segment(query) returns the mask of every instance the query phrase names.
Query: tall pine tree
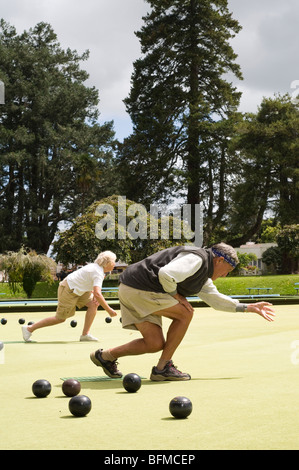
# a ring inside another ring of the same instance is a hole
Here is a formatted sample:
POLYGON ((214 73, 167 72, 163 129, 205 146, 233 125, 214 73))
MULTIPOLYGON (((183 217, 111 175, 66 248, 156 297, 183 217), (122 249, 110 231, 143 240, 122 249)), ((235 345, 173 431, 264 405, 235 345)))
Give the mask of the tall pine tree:
POLYGON ((210 202, 219 208, 219 196, 224 202, 224 192, 219 191, 220 181, 224 182, 226 171, 225 161, 229 124, 233 122, 233 117, 239 102, 240 95, 227 78, 230 73, 242 79, 239 66, 235 62, 236 56, 230 44, 230 39, 240 31, 240 26, 228 10, 227 0, 145 0, 151 5, 151 11, 144 19, 144 26, 136 34, 140 41, 142 57, 134 63, 130 94, 125 100, 126 107, 133 124, 133 134, 124 141, 120 149, 119 158, 125 182, 125 189, 127 196, 145 203, 168 198, 170 194, 177 196, 182 193, 190 205, 204 202, 207 208, 211 212, 210 202), (218 120, 227 121, 221 140, 217 142, 218 120))
POLYGON ((298 223, 299 191, 298 179, 299 171, 298 159, 299 141, 299 105, 293 102, 289 95, 281 96, 277 95, 273 98, 264 98, 256 114, 248 113, 237 128, 234 138, 231 143, 233 150, 238 153, 238 157, 235 161, 235 167, 240 178, 231 194, 230 209, 231 215, 228 227, 230 237, 229 242, 235 246, 239 246, 255 236, 260 231, 265 214, 271 215, 281 227, 298 223))
POLYGON ((47 252, 61 220, 71 220, 90 203, 104 196, 112 178, 111 165, 114 133, 112 129, 112 123, 105 123, 102 127, 97 123, 98 113, 98 92, 94 87, 90 88, 84 86, 89 74, 80 68, 80 63, 88 58, 88 51, 80 55, 75 51, 62 49, 51 26, 46 23, 39 23, 33 28, 18 35, 14 28, 1 19, 0 26, 0 78, 5 84, 5 104, 0 106, 0 251, 11 250, 18 250, 22 244, 34 249, 38 252, 47 252))

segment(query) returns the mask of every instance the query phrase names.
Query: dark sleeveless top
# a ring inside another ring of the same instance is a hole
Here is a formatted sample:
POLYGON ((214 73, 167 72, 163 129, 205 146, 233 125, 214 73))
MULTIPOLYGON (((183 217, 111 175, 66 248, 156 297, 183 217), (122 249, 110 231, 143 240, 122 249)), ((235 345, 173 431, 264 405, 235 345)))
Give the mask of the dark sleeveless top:
POLYGON ((161 268, 177 257, 178 254, 183 252, 192 253, 200 257, 203 261, 200 269, 192 275, 191 275, 181 282, 177 283, 177 292, 185 297, 197 294, 206 282, 213 275, 213 255, 211 249, 199 248, 191 246, 176 246, 158 252, 142 260, 127 267, 120 277, 120 282, 126 285, 137 289, 154 292, 165 292, 159 281, 158 275, 161 268))

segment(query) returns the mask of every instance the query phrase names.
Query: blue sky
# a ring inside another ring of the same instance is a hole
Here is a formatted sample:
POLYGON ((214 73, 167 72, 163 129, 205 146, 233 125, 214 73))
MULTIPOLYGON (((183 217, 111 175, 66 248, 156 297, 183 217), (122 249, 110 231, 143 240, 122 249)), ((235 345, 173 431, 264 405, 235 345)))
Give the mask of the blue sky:
MULTIPOLYGON (((16 28, 19 34, 42 21, 50 23, 57 35, 62 47, 75 49, 80 53, 89 48, 91 57, 82 66, 90 75, 87 85, 94 86, 99 90, 100 100, 100 122, 113 120, 117 138, 121 140, 131 133, 131 123, 122 100, 127 97, 130 89, 130 80, 133 69, 133 63, 140 55, 139 42, 134 33, 143 25, 142 17, 149 10, 149 5, 143 0, 48 0, 0 0, 0 16, 16 28)), ((276 93, 293 93, 297 90, 290 88, 293 82, 298 81, 295 85, 299 89, 299 61, 298 57, 299 45, 299 4, 298 0, 236 0, 228 0, 229 9, 244 28, 233 41, 233 47, 238 56, 237 62, 241 65, 244 80, 233 82, 243 94, 241 101, 240 110, 244 112, 255 112, 264 96, 272 96, 276 93)))

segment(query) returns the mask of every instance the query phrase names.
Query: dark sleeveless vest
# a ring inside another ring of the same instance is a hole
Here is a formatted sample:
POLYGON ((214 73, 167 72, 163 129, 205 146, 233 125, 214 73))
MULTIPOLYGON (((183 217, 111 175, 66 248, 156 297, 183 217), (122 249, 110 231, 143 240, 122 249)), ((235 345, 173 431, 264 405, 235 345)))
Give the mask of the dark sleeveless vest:
POLYGON ((177 292, 185 297, 197 294, 201 289, 205 283, 213 275, 213 255, 211 249, 207 249, 190 246, 176 246, 158 252, 142 260, 127 267, 120 277, 120 282, 126 285, 137 289, 154 292, 165 292, 159 281, 158 275, 160 268, 164 266, 177 257, 178 253, 185 252, 192 253, 202 258, 203 262, 201 268, 195 273, 181 282, 177 283, 177 292))

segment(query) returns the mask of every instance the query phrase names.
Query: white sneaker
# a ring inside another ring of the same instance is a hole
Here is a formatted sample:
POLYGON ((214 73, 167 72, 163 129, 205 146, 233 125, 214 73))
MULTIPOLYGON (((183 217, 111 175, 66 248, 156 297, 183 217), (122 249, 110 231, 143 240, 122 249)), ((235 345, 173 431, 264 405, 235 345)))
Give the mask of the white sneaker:
POLYGON ((95 337, 90 334, 86 334, 88 335, 81 335, 80 337, 80 341, 92 341, 97 342, 99 341, 98 338, 95 337))
POLYGON ((22 330, 23 338, 25 342, 31 342, 31 338, 30 340, 32 334, 33 333, 29 332, 26 325, 24 325, 23 327, 22 325, 22 330))

